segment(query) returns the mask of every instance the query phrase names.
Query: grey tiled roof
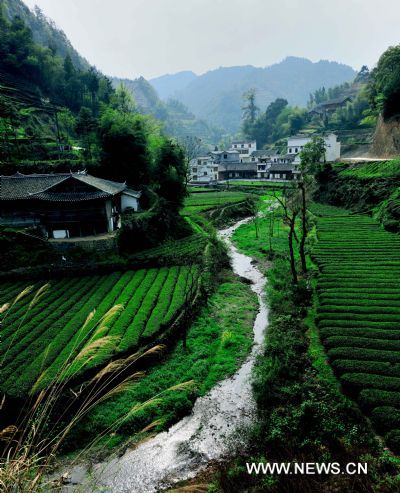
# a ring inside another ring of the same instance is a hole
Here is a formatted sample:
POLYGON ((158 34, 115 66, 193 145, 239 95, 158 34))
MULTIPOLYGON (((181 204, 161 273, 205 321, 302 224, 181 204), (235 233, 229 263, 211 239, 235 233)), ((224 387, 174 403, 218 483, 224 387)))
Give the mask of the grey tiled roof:
POLYGON ((263 149, 265 150, 257 150, 252 152, 251 156, 255 157, 272 156, 280 155, 281 154, 279 150, 275 149, 269 150, 263 149))
POLYGON ((268 171, 271 173, 272 172, 293 172, 295 169, 295 165, 292 163, 287 164, 281 163, 275 163, 270 167, 268 171))
POLYGON ((309 113, 316 112, 323 112, 327 107, 339 105, 337 106, 344 105, 346 102, 354 100, 352 95, 349 95, 330 100, 324 102, 319 104, 310 110, 309 113))
POLYGON ((30 197, 33 199, 51 202, 76 202, 109 198, 110 194, 100 191, 94 191, 92 192, 70 192, 72 193, 64 192, 60 193, 56 192, 47 191, 35 194, 30 197))
POLYGON ((240 140, 236 141, 234 141, 233 140, 232 145, 251 144, 252 144, 256 142, 255 140, 240 140))
POLYGON ((73 176, 80 181, 92 186, 102 191, 111 195, 114 195, 122 191, 127 188, 126 183, 120 183, 99 178, 86 174, 82 174, 74 174, 73 176))
POLYGON ((219 171, 257 171, 257 163, 255 162, 252 162, 248 163, 228 163, 220 165, 219 166, 219 171))
POLYGON ((18 173, 11 176, 0 176, 0 201, 17 200, 27 200, 32 199, 50 201, 64 201, 62 202, 89 200, 111 197, 127 189, 126 183, 119 183, 99 178, 86 174, 86 172, 79 172, 77 173, 37 174, 25 175, 18 173), (82 191, 60 192, 56 190, 52 191, 52 188, 71 178, 86 184, 94 190, 82 191))

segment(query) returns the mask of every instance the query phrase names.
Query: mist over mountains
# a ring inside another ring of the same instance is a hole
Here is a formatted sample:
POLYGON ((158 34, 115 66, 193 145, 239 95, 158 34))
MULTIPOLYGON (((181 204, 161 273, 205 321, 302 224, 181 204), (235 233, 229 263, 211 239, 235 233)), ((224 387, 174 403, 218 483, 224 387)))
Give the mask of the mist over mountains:
POLYGON ((288 57, 282 61, 266 68, 260 68, 252 66, 223 67, 198 75, 188 71, 163 76, 149 80, 162 99, 174 98, 186 105, 191 112, 215 126, 220 127, 231 133, 237 132, 240 126, 242 101, 242 94, 252 88, 256 89, 259 109, 264 110, 269 103, 279 97, 286 98, 290 105, 305 106, 310 93, 321 87, 328 88, 354 79, 356 72, 352 67, 340 63, 323 60, 315 63, 305 58, 288 57))

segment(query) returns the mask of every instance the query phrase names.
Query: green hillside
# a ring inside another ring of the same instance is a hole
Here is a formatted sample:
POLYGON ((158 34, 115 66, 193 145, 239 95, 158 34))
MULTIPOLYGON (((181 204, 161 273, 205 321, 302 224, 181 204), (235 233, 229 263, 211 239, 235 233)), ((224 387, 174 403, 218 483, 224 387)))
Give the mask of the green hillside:
POLYGON ((33 40, 41 46, 50 47, 55 51, 64 59, 69 54, 75 67, 82 70, 87 70, 90 66, 88 62, 82 57, 72 45, 62 30, 56 26, 54 22, 43 14, 39 7, 34 7, 33 13, 22 0, 0 0, 0 5, 6 18, 11 21, 16 16, 20 17, 32 31, 33 35, 33 40))

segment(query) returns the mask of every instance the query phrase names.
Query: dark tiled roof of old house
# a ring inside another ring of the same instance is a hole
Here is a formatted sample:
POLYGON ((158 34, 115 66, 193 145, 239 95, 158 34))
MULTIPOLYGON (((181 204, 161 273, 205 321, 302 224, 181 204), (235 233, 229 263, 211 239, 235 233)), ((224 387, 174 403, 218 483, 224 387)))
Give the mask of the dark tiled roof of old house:
POLYGON ((353 100, 353 96, 351 95, 347 95, 349 96, 345 96, 338 98, 332 99, 319 104, 310 110, 309 113, 321 113, 325 111, 325 110, 333 107, 337 107, 345 105, 346 103, 353 100))
MULTIPOLYGON (((33 199, 46 201, 73 202, 108 198, 118 194, 128 189, 126 184, 103 179, 89 175, 85 172, 79 172, 75 173, 39 174, 24 175, 19 173, 11 176, 0 176, 0 201, 27 200, 33 199), (65 190, 58 190, 58 185, 73 179, 88 186, 86 190, 74 190, 72 186, 70 191, 67 186, 65 190)), ((131 191, 137 194, 138 192, 131 191)))

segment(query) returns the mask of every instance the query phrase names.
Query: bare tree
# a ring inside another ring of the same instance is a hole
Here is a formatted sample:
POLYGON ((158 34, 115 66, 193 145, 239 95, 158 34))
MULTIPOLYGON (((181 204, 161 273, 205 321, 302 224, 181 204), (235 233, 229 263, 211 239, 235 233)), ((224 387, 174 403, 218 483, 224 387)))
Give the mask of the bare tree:
POLYGON ((193 136, 187 136, 179 140, 179 144, 181 145, 184 150, 185 154, 186 172, 186 186, 190 178, 190 162, 195 158, 199 156, 202 151, 204 147, 201 139, 197 137, 193 136))
POLYGON ((275 218, 275 209, 272 205, 269 209, 269 215, 268 213, 269 219, 268 231, 269 247, 269 256, 272 257, 273 253, 273 251, 272 240, 274 236, 275 218))
POLYGON ((289 226, 288 238, 288 242, 290 262, 290 266, 294 285, 298 283, 298 276, 295 257, 293 240, 296 240, 295 226, 296 228, 296 220, 300 212, 299 197, 295 189, 284 190, 281 197, 277 193, 275 196, 276 199, 281 206, 283 211, 283 222, 289 226))

